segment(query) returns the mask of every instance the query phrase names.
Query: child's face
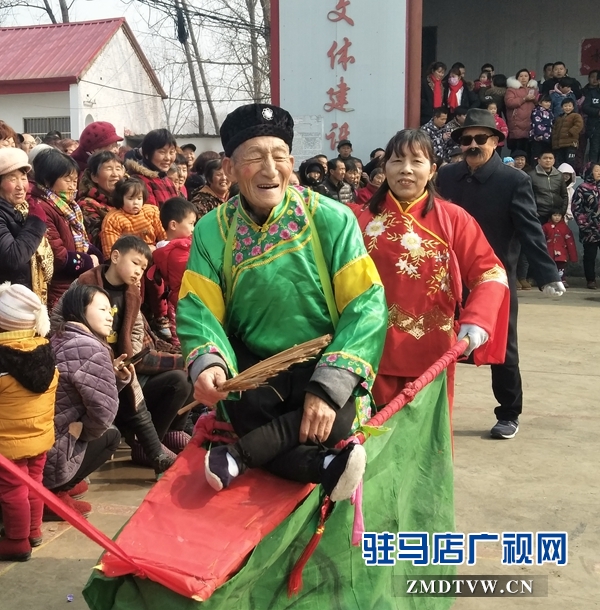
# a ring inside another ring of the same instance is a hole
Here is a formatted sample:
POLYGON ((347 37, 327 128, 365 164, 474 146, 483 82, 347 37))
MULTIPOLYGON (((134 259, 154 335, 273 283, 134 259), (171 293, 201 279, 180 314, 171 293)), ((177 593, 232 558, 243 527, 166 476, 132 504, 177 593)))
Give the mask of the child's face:
POLYGON ((559 223, 562 219, 562 215, 560 214, 552 214, 551 219, 554 224, 555 224, 559 223))
POLYGON ((574 107, 573 103, 565 103, 562 107, 565 114, 569 114, 573 112, 574 111, 574 107))
POLYGON ((596 164, 592 169, 592 174, 593 178, 596 182, 600 181, 600 165, 598 164, 596 164))
POLYGON ((487 108, 493 115, 496 115, 497 113, 497 108, 496 104, 489 104, 487 108))
POLYGON ((144 201, 143 193, 138 191, 130 190, 123 198, 123 211, 128 214, 137 215, 141 211, 144 201))
POLYGON ((317 171, 312 171, 307 173, 307 177, 308 177, 316 181, 320 181, 321 179, 321 173, 317 171))
POLYGON ((180 223, 172 219, 169 224, 169 237, 172 239, 187 238, 192 235, 197 218, 196 214, 194 212, 190 212, 180 223))
POLYGON ((108 298, 100 292, 96 292, 92 300, 85 310, 85 316, 90 329, 99 336, 105 338, 111 335, 113 323, 113 317, 111 304, 108 298))
POLYGON ((545 109, 548 110, 551 108, 551 101, 546 100, 540 102, 540 106, 545 109))
POLYGON ((131 250, 123 254, 118 251, 113 251, 110 258, 111 264, 122 283, 129 285, 137 285, 140 281, 148 265, 148 261, 144 255, 139 253, 134 250, 131 250))
POLYGON ((482 73, 479 79, 481 84, 487 84, 488 80, 488 77, 486 73, 482 73))

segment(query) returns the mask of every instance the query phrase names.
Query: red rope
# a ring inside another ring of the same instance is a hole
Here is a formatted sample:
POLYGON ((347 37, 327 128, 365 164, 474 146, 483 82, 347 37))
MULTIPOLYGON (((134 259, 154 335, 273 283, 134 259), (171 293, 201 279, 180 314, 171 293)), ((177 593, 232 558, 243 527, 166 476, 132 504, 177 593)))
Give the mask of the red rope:
MULTIPOLYGON (((382 425, 407 404, 413 401, 415 397, 425 386, 429 384, 443 371, 460 357, 468 347, 469 343, 467 339, 463 339, 458 342, 413 382, 408 382, 400 393, 374 416, 363 425, 374 427, 378 427, 382 425)), ((356 434, 362 444, 367 438, 360 432, 356 434)))

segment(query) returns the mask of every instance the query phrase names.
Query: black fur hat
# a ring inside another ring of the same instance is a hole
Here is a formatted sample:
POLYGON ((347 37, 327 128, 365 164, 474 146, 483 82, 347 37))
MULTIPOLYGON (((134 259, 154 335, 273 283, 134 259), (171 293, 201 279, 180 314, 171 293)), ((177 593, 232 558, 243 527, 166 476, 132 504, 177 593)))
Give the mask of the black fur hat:
POLYGON ((227 116, 220 129, 220 136, 226 156, 230 158, 235 149, 244 142, 252 138, 262 136, 274 136, 282 139, 292 150, 294 120, 287 111, 277 106, 266 104, 250 104, 239 107, 227 116))

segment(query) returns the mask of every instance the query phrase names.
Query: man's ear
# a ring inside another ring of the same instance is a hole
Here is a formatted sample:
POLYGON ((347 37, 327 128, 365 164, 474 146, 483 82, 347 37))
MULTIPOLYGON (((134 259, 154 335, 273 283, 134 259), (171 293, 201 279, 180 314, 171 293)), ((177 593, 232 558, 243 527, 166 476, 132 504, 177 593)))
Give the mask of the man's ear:
POLYGON ((222 168, 227 178, 232 182, 237 182, 237 179, 235 175, 234 167, 234 163, 231 157, 224 157, 222 161, 222 168))

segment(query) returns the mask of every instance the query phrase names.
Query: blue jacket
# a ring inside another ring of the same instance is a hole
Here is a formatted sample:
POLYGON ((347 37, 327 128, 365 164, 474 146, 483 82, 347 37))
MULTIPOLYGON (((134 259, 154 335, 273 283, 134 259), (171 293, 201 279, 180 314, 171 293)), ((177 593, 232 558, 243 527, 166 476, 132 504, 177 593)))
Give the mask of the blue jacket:
POLYGON ((561 117, 564 113, 562 107, 562 103, 565 98, 569 98, 573 101, 574 107, 575 112, 578 112, 578 108, 577 99, 574 92, 572 91, 566 95, 563 94, 555 88, 550 94, 552 101, 552 107, 551 109, 555 118, 561 117))

